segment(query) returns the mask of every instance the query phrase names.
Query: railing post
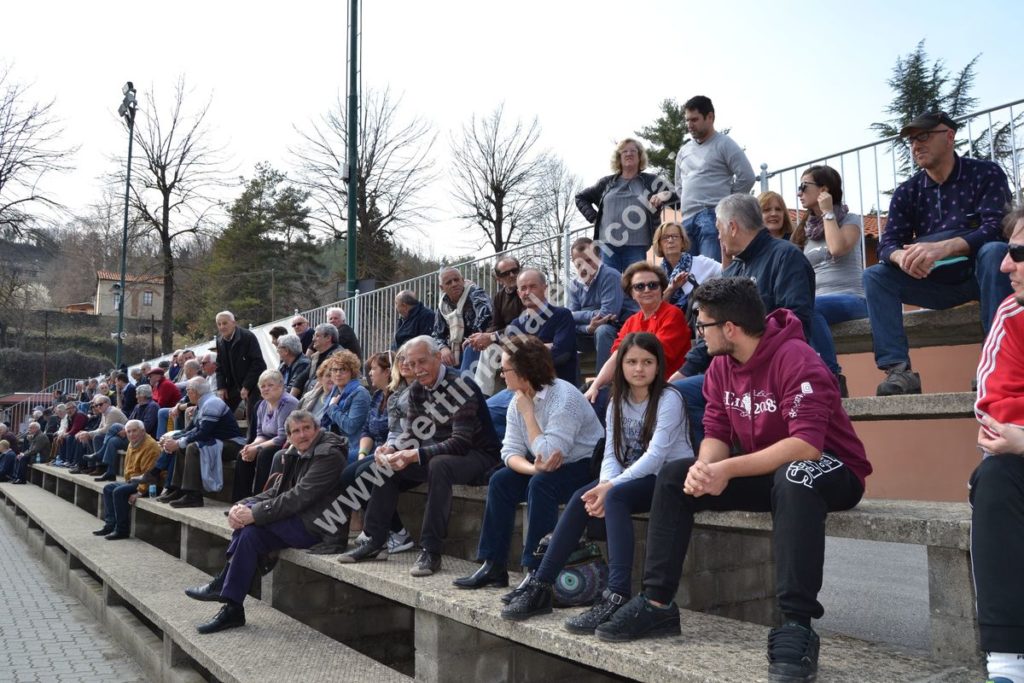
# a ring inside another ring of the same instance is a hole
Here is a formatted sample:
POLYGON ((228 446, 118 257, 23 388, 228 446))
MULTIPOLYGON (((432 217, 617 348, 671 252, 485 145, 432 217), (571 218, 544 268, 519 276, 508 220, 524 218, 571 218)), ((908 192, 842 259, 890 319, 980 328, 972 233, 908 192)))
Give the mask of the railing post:
POLYGON ((761 193, 767 192, 769 188, 768 183, 768 173, 767 175, 768 163, 763 163, 760 165, 761 173, 758 177, 760 181, 760 189, 761 193))
POLYGON ((571 230, 567 223, 564 229, 563 246, 563 275, 562 298, 562 304, 565 308, 569 306, 569 290, 572 264, 571 261, 571 230))

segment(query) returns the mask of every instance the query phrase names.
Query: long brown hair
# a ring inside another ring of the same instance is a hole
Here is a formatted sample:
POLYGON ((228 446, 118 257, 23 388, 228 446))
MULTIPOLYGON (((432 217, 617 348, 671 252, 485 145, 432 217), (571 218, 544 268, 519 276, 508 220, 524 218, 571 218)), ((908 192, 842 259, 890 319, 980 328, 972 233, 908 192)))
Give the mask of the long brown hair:
POLYGON ((615 457, 623 467, 627 466, 622 426, 622 404, 628 397, 630 387, 625 378, 623 367, 626 354, 632 347, 636 346, 654 355, 657 360, 657 372, 654 380, 649 388, 649 394, 640 435, 640 442, 643 449, 647 449, 657 427, 658 406, 661 396, 667 385, 665 378, 665 368, 666 364, 664 350, 661 343, 653 333, 638 332, 626 335, 619 347, 611 390, 612 410, 612 435, 615 457))
MULTIPOLYGON (((370 368, 375 365, 390 376, 392 365, 390 357, 390 353, 375 353, 365 362, 365 371, 368 378, 370 368)), ((390 382, 383 390, 382 405, 386 406, 389 397, 391 393, 390 382)))
MULTIPOLYGON (((839 173, 829 166, 823 165, 814 165, 805 170, 801 176, 801 181, 804 176, 811 176, 814 183, 820 187, 826 188, 832 197, 834 206, 839 207, 842 203, 842 182, 839 173)), ((791 242, 802 249, 807 242, 806 225, 812 211, 807 208, 792 235, 791 242)))

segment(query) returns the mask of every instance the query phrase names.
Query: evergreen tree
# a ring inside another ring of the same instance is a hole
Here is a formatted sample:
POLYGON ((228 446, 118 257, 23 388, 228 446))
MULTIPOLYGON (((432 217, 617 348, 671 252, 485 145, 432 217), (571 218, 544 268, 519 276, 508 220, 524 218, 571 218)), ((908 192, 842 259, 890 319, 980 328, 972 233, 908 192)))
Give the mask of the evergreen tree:
POLYGON ((661 114, 653 123, 638 130, 634 133, 648 143, 649 172, 660 172, 668 179, 674 178, 675 156, 687 138, 687 130, 682 109, 675 99, 663 99, 659 106, 661 114))

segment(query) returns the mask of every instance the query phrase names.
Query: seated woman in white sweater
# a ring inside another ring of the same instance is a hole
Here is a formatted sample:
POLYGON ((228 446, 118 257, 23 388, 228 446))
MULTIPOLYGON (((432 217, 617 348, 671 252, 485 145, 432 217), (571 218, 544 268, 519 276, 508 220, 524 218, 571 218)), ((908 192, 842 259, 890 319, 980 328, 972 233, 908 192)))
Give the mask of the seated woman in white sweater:
POLYGON ((507 388, 515 394, 507 409, 507 423, 501 455, 506 466, 493 474, 489 482, 486 506, 477 555, 482 565, 475 573, 454 581, 455 586, 468 589, 508 585, 507 559, 518 505, 527 501, 527 528, 521 563, 530 572, 540 564, 534 553, 541 539, 555 528, 559 506, 565 504, 576 490, 590 480, 591 457, 604 432, 593 409, 576 387, 556 377, 551 351, 535 336, 514 336, 501 356, 501 369, 507 388))
POLYGON ((553 583, 577 544, 590 518, 604 518, 607 535, 609 575, 607 590, 594 607, 566 621, 566 629, 576 633, 591 633, 629 600, 634 543, 632 515, 649 511, 657 474, 666 462, 693 457, 684 402, 679 392, 666 383, 664 350, 655 335, 648 333, 630 333, 620 345, 606 422, 607 426, 606 442, 599 480, 585 485, 571 496, 538 569, 502 612, 503 619, 520 620, 552 611, 553 583))

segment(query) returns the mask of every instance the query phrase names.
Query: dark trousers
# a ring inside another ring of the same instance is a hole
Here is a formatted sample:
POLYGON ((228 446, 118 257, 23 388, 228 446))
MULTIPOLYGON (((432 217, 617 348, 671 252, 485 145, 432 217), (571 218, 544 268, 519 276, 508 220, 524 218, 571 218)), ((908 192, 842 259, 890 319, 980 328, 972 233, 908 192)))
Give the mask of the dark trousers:
POLYGON ((107 484, 102 491, 105 526, 113 527, 118 533, 128 533, 130 529, 130 510, 129 497, 133 494, 138 493, 138 485, 113 482, 107 484))
POLYGON ((239 452, 235 459, 235 466, 233 483, 232 502, 236 502, 262 492, 269 477, 274 457, 281 449, 274 445, 259 448, 256 458, 250 462, 243 460, 239 452))
POLYGON ((386 542, 389 525, 397 506, 399 493, 425 482, 429 485, 420 540, 421 547, 429 552, 441 554, 446 536, 452 501, 452 486, 456 484, 468 485, 480 480, 497 462, 496 455, 477 450, 471 450, 464 455, 437 455, 427 461, 427 465, 413 464, 387 478, 371 495, 364 522, 364 531, 374 544, 381 545, 386 542))
MULTIPOLYGON (((634 537, 632 515, 649 511, 656 478, 651 475, 640 479, 626 481, 612 487, 606 495, 604 521, 607 538, 609 575, 608 588, 617 593, 628 596, 631 592, 631 572, 633 563, 634 537)), ((590 519, 580 496, 598 484, 596 480, 580 488, 571 495, 564 511, 555 528, 552 538, 536 573, 538 579, 546 583, 553 583, 575 549, 590 519)))
POLYGON ((561 466, 556 471, 525 475, 505 467, 494 473, 489 480, 483 526, 479 541, 477 557, 480 562, 489 560, 502 567, 507 564, 516 511, 520 503, 527 502, 527 521, 521 563, 524 567, 535 569, 540 561, 534 554, 541 539, 555 528, 558 518, 559 506, 565 504, 579 487, 590 479, 590 459, 585 459, 561 466))
POLYGON ((83 444, 77 440, 76 436, 72 436, 66 437, 62 446, 61 456, 65 462, 71 465, 80 465, 85 448, 83 444))
POLYGON ((167 474, 166 479, 166 484, 169 488, 172 484, 174 469, 175 457, 175 453, 169 453, 162 450, 155 463, 154 468, 158 470, 166 470, 167 474))
POLYGON ((1024 521, 1024 458, 1016 455, 994 455, 984 458, 972 475, 970 482, 970 501, 972 506, 971 559, 977 598, 977 607, 981 650, 989 652, 1024 653, 1024 521))
POLYGON ((308 532, 297 515, 262 526, 250 525, 233 531, 233 536, 226 553, 230 563, 220 595, 238 603, 242 603, 256 574, 258 558, 285 548, 309 548, 321 540, 308 532))
MULTIPOLYGON (((380 475, 372 469, 375 461, 371 455, 346 466, 341 477, 341 490, 348 501, 358 504, 358 508, 351 509, 365 509, 375 486, 374 482, 379 480, 380 475)), ((390 522, 390 532, 400 532, 404 527, 396 508, 390 522)))
POLYGON ((12 480, 27 480, 27 471, 30 459, 28 456, 20 456, 15 454, 12 449, 0 456, 0 477, 6 477, 12 480))
POLYGON ((776 569, 776 591, 783 615, 800 619, 820 618, 825 611, 816 599, 822 584, 825 542, 825 521, 827 512, 850 509, 859 502, 863 494, 863 486, 858 478, 836 458, 826 453, 819 461, 798 461, 784 465, 772 474, 732 479, 720 495, 694 497, 683 493, 682 487, 693 458, 667 463, 657 477, 649 524, 643 586, 646 597, 665 604, 672 602, 677 591, 696 513, 705 510, 771 511, 773 519, 772 543, 776 569))
MULTIPOLYGON (((199 445, 191 442, 186 448, 183 455, 180 449, 175 453, 177 461, 173 474, 172 486, 180 490, 198 493, 204 492, 202 480, 199 445)), ((241 447, 240 445, 232 441, 223 441, 222 461, 229 461, 235 459, 241 447)))

